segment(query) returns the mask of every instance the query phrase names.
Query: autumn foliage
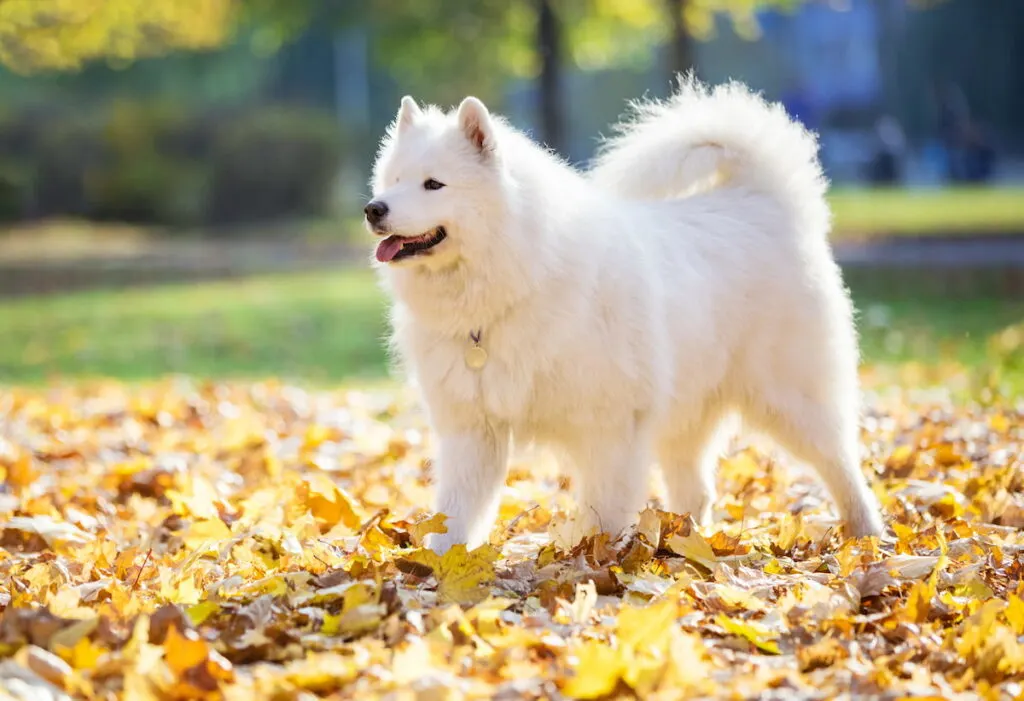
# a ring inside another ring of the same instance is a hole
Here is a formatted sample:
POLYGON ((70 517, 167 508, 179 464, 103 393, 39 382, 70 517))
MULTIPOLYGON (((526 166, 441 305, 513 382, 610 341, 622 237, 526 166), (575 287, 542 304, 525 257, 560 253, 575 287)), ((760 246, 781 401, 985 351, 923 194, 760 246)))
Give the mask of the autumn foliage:
POLYGON ((22 72, 30 72, 42 69, 76 69, 89 60, 106 59, 125 61, 159 54, 175 49, 198 50, 215 48, 225 43, 232 25, 230 20, 236 4, 235 0, 4 0, 0 5, 0 63, 22 72))
POLYGON ((634 531, 615 543, 600 535, 575 543, 569 486, 542 456, 521 455, 508 477, 499 524, 488 546, 469 552, 459 547, 440 557, 420 547, 425 534, 443 529, 443 517, 429 514, 431 436, 417 410, 400 393, 312 392, 273 383, 245 385, 172 382, 132 387, 106 383, 0 393, 0 698, 176 699, 409 698, 834 698, 843 693, 875 698, 1020 698, 1024 681, 1024 474, 1021 470, 1022 412, 1007 405, 955 405, 936 395, 878 403, 864 422, 865 470, 872 474, 891 523, 886 538, 842 541, 820 484, 758 446, 738 448, 724 463, 715 526, 698 530, 687 517, 648 508, 634 531))

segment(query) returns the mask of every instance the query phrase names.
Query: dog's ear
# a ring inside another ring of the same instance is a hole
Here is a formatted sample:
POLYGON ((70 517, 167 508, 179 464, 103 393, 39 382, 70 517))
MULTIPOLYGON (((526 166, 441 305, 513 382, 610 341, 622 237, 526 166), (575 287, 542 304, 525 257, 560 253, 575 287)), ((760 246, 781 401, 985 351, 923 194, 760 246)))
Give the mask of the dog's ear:
POLYGON ((419 118, 422 114, 422 111, 411 96, 407 95, 402 98, 396 121, 399 132, 413 125, 419 118))
POLYGON ((460 127, 466 136, 479 152, 483 154, 494 152, 496 145, 494 127, 490 114, 485 105, 477 98, 469 96, 462 101, 458 109, 457 118, 460 127))

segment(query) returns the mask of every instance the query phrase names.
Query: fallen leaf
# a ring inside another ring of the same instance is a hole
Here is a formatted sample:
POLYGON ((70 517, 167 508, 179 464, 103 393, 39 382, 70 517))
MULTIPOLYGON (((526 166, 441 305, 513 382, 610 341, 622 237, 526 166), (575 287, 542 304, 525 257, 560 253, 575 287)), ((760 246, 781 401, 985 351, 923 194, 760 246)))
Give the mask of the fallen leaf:
POLYGON ((665 544, 669 550, 709 569, 713 569, 719 560, 710 544, 699 534, 695 528, 689 527, 682 532, 674 534, 668 538, 665 544))
POLYGON ((585 699, 595 699, 604 697, 612 693, 617 686, 624 668, 623 663, 617 652, 607 645, 596 641, 588 641, 575 652, 576 662, 573 675, 562 688, 563 693, 570 698, 585 699))
POLYGON ((405 559, 424 566, 433 572, 438 584, 437 592, 439 601, 446 603, 475 604, 485 599, 489 592, 489 586, 495 578, 494 563, 501 553, 491 546, 482 546, 468 552, 464 544, 457 544, 440 557, 431 550, 422 549, 409 554, 405 559))
POLYGON ((193 631, 179 632, 177 628, 172 626, 168 630, 167 636, 163 645, 167 664, 175 674, 180 675, 203 662, 209 657, 209 648, 206 642, 198 638, 193 631))
POLYGON ((777 635, 767 627, 754 621, 744 621, 729 617, 724 614, 719 614, 715 621, 728 632, 739 636, 754 644, 758 649, 771 654, 781 654, 777 642, 777 635))

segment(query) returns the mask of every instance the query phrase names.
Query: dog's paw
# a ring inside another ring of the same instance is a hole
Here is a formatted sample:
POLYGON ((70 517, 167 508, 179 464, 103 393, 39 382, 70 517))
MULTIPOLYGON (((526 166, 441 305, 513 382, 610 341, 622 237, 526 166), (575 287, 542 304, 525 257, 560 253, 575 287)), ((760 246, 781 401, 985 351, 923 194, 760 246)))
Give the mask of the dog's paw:
POLYGON ((844 533, 847 537, 858 538, 871 536, 876 537, 882 537, 885 531, 885 525, 879 512, 872 510, 864 510, 863 512, 856 515, 844 523, 844 533))
POLYGON ((448 533, 432 533, 427 535, 424 540, 424 546, 439 555, 443 555, 455 545, 463 541, 449 531, 448 533))

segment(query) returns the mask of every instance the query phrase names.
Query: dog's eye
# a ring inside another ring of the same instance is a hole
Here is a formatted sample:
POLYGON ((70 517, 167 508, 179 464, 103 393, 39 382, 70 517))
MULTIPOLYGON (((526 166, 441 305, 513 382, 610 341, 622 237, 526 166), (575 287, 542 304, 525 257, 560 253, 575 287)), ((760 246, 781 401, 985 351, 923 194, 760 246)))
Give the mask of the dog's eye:
POLYGON ((445 184, 438 181, 436 179, 430 178, 425 181, 423 185, 426 190, 438 190, 446 186, 445 184))

